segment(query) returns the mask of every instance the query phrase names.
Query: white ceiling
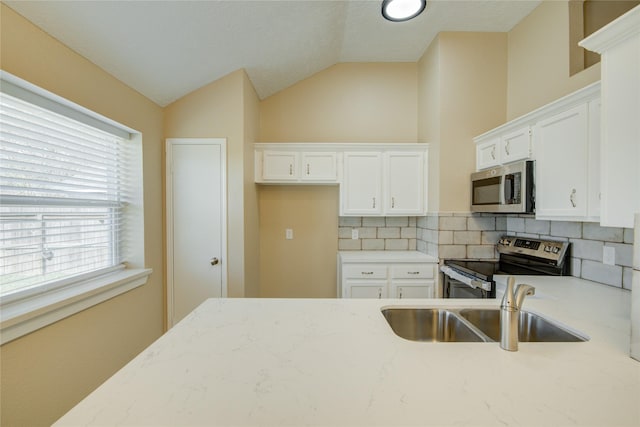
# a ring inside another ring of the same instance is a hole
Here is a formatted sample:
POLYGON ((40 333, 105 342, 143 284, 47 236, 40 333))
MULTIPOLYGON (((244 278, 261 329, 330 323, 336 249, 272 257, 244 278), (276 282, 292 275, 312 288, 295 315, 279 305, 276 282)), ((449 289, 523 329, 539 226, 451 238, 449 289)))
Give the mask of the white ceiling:
POLYGON ((245 68, 261 100, 336 63, 345 62, 415 62, 420 58, 431 41, 440 31, 508 31, 539 4, 541 0, 430 0, 424 14, 411 21, 399 24, 385 21, 380 14, 381 0, 303 0, 109 1, 42 1, 2 0, 5 4, 69 47, 158 104, 163 106, 237 69, 245 68))

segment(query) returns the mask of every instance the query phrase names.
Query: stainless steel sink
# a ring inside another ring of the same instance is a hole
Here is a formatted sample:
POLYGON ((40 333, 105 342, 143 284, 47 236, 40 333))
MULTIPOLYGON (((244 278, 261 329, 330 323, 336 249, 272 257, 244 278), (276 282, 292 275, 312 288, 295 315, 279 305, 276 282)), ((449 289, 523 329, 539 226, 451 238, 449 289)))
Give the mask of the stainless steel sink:
POLYGON ((395 333, 399 336, 406 339, 416 341, 439 342, 481 342, 486 340, 474 331, 459 318, 449 311, 440 309, 418 308, 414 309, 406 308, 390 308, 381 310, 384 316, 395 333))
MULTIPOLYGON (((396 335, 409 340, 425 342, 500 342, 500 309, 484 308, 455 309, 433 308, 398 308, 391 307, 382 309, 382 313, 396 335)), ((519 321, 519 342, 577 342, 588 341, 587 337, 567 329, 534 313, 521 310, 519 321)))
MULTIPOLYGON (((577 342, 586 341, 587 338, 575 333, 536 314, 525 311, 520 311, 518 334, 518 338, 519 342, 577 342)), ((459 311, 459 315, 465 319, 494 341, 500 341, 500 310, 496 309, 463 309, 459 311)))

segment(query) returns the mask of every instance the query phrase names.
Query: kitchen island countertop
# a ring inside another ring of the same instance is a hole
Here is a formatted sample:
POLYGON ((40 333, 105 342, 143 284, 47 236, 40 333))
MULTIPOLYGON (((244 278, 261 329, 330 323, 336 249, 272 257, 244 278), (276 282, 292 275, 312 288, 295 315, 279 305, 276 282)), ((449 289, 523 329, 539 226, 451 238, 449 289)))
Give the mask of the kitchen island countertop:
POLYGON ((518 352, 503 351, 497 343, 428 343, 407 341, 394 334, 379 310, 387 306, 430 307, 499 306, 499 300, 209 299, 61 418, 55 426, 96 425, 123 426, 253 425, 396 426, 402 425, 441 426, 542 426, 547 425, 640 426, 640 363, 629 357, 630 317, 630 292, 574 278, 519 276, 516 283, 527 282, 537 287, 536 295, 525 300, 523 309, 543 315, 591 337, 587 343, 520 343, 518 352))

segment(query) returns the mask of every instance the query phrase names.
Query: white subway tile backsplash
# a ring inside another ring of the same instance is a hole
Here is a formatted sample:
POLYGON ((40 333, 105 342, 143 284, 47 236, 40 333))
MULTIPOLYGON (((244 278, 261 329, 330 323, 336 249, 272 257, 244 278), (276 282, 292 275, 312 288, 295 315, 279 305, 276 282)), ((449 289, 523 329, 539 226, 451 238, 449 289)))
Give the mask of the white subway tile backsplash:
POLYGON ((634 242, 634 229, 632 228, 625 228, 624 231, 623 242, 629 244, 633 244, 634 242))
POLYGON ((496 245, 498 241, 502 236, 506 234, 506 231, 482 231, 481 236, 481 244, 484 245, 496 245))
POLYGON ((400 228, 398 227, 386 227, 382 228, 382 227, 377 229, 377 236, 378 238, 389 239, 396 239, 400 238, 400 228))
POLYGON ((585 279, 613 286, 622 288, 622 267, 618 266, 612 266, 589 260, 583 260, 582 265, 581 277, 585 279))
POLYGON ((443 231, 439 231, 438 236, 438 243, 444 245, 449 245, 453 244, 453 231, 445 230, 443 231))
POLYGON ((438 245, 438 249, 439 257, 443 259, 447 259, 456 258, 461 259, 466 258, 466 246, 462 245, 438 245))
POLYGON ((408 217, 386 217, 386 227, 406 227, 409 225, 409 221, 408 217))
POLYGON ((612 227, 602 227, 597 223, 588 223, 584 222, 583 225, 583 239, 604 241, 611 242, 623 242, 624 233, 622 228, 612 227))
POLYGON ((570 239, 571 245, 572 256, 578 258, 602 262, 602 259, 604 242, 600 241, 591 240, 575 239, 570 239))
POLYGON ((358 230, 359 238, 362 239, 375 239, 377 236, 377 230, 379 230, 375 227, 359 227, 358 230))
POLYGON ((385 240, 383 239, 363 239, 362 242, 362 250, 384 250, 385 248, 385 240))
MULTIPOLYGON (((432 218, 430 217, 418 217, 416 220, 416 226, 419 228, 431 228, 427 225, 429 225, 429 218, 432 218)), ((436 225, 437 223, 437 217, 436 219, 436 225)))
POLYGON ((572 238, 582 238, 582 223, 578 222, 560 221, 551 221, 550 228, 550 235, 552 236, 572 238))
POLYGON ((348 250, 361 250, 361 240, 359 239, 351 240, 353 239, 339 239, 338 242, 338 249, 347 251, 348 250))
POLYGON ((571 275, 575 277, 581 277, 581 266, 582 260, 579 258, 575 258, 571 257, 569 261, 570 263, 571 261, 570 272, 571 270, 571 275))
POLYGON ((385 244, 385 250, 409 250, 409 243, 408 239, 386 239, 384 240, 385 244))
POLYGON ((439 220, 439 230, 466 230, 467 225, 467 221, 466 217, 440 217, 439 220))
POLYGON ((605 246, 610 246, 615 248, 615 264, 625 267, 633 267, 633 246, 628 244, 616 243, 605 243, 605 246))
POLYGON ((415 239, 417 236, 417 231, 415 227, 405 227, 401 228, 401 238, 410 239, 415 239))
POLYGON ((339 226, 344 227, 358 227, 362 225, 362 218, 360 217, 339 217, 339 226))
POLYGON ((490 231, 494 231, 496 228, 496 224, 495 217, 484 217, 472 216, 467 219, 467 230, 490 231))
POLYGON ((496 230, 507 231, 507 217, 503 215, 498 215, 500 216, 496 216, 496 230))
POLYGON ((439 228, 439 218, 436 214, 432 216, 428 216, 426 222, 427 220, 427 226, 426 228, 434 230, 438 230, 439 228))
POLYGON ((352 227, 339 227, 338 230, 338 238, 341 239, 351 239, 352 227))
POLYGON ((507 230, 512 233, 523 232, 525 232, 525 219, 523 218, 509 216, 508 218, 507 216, 507 230))
POLYGON ((528 219, 528 217, 525 221, 525 231, 526 233, 542 235, 548 235, 550 232, 550 221, 544 220, 528 219))
POLYGON ((491 245, 468 245, 466 249, 468 259, 469 258, 488 259, 492 259, 496 258, 496 253, 495 246, 491 245))
POLYGON ((631 268, 625 267, 623 267, 623 276, 622 287, 625 289, 632 290, 633 271, 635 271, 631 268))
POLYGON ((479 245, 481 242, 481 231, 453 231, 453 243, 456 245, 479 245))
POLYGON ((362 225, 368 227, 385 227, 386 224, 385 217, 363 217, 362 220, 362 225))

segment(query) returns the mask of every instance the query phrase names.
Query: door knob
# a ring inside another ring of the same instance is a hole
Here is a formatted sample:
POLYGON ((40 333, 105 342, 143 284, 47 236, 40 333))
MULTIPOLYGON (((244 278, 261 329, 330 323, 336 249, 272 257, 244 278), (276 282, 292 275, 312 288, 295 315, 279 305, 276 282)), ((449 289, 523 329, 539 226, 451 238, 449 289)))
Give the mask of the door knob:
POLYGON ((219 259, 215 257, 211 259, 210 262, 211 265, 214 266, 218 264, 219 264, 219 259))

